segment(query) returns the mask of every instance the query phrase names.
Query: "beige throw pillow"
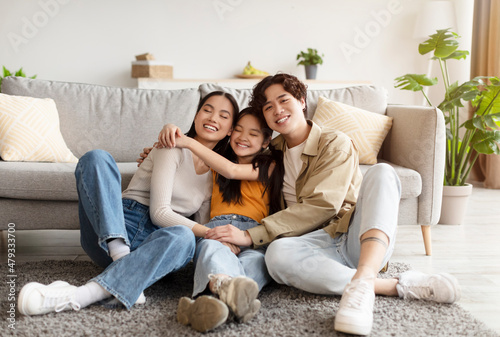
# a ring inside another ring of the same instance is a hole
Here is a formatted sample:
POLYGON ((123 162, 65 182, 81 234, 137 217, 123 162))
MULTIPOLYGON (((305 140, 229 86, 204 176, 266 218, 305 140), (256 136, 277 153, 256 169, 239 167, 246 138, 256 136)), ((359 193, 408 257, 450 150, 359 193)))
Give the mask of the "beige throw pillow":
POLYGON ((323 97, 319 97, 318 105, 313 118, 313 121, 322 126, 341 131, 351 138, 354 142, 359 151, 360 164, 377 164, 377 156, 382 144, 392 125, 392 117, 374 113, 345 104, 329 100, 323 97))
POLYGON ((0 157, 6 161, 32 161, 55 162, 65 162, 76 163, 78 160, 68 148, 60 132, 58 112, 55 103, 52 99, 43 99, 28 97, 8 95, 0 93, 0 157))

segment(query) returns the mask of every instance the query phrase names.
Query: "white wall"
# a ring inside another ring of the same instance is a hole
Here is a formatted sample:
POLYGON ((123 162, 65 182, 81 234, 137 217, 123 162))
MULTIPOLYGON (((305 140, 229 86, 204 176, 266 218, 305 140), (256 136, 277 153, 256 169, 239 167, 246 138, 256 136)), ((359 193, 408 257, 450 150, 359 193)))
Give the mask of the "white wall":
MULTIPOLYGON (((174 77, 198 79, 230 78, 241 71, 249 59, 255 67, 273 73, 279 71, 290 72, 304 79, 304 68, 296 65, 296 53, 311 46, 326 55, 318 74, 318 80, 368 80, 389 90, 389 102, 421 104, 420 95, 393 89, 394 78, 407 73, 425 73, 427 69, 427 57, 418 55, 417 48, 419 41, 413 38, 413 29, 420 7, 426 0, 165 0, 40 0, 32 1, 0 0, 0 64, 12 70, 23 66, 27 74, 38 74, 38 78, 62 81, 80 82, 129 87, 136 87, 136 80, 130 77, 131 62, 135 55, 147 52, 153 53, 157 59, 171 62, 174 66, 174 77)), ((472 0, 455 0, 458 12, 467 26, 472 13, 472 0)), ((471 29, 466 27, 461 33, 467 39, 471 29)), ((468 71, 469 67, 465 62, 461 69, 468 71)))

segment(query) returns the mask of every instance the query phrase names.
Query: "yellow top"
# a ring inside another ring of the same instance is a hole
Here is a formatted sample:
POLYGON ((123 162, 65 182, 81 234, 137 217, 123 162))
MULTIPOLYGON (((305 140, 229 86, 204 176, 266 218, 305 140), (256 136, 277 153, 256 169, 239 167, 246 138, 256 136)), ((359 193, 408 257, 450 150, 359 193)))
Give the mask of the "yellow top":
POLYGON ((262 219, 269 215, 269 195, 268 191, 263 195, 265 188, 260 181, 241 181, 241 203, 231 202, 232 203, 223 202, 223 197, 215 178, 217 173, 213 172, 213 186, 211 204, 211 218, 221 215, 234 214, 242 215, 250 218, 260 223, 262 219))

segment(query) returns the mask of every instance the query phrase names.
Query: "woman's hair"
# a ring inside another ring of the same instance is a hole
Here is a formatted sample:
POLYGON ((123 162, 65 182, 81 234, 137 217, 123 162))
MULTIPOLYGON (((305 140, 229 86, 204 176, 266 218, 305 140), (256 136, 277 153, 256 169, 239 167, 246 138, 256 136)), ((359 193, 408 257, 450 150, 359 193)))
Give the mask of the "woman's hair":
POLYGON ((251 107, 255 109, 262 114, 264 105, 267 100, 265 94, 266 89, 275 84, 281 84, 285 90, 298 100, 304 99, 305 105, 303 110, 304 116, 307 116, 307 86, 296 77, 289 74, 280 73, 273 76, 268 76, 262 80, 254 87, 249 105, 251 107))
MULTIPOLYGON (((204 96, 200 101, 196 113, 197 115, 201 109, 205 104, 208 99, 213 96, 222 96, 227 98, 230 102, 233 108, 232 119, 233 117, 232 123, 232 127, 234 128, 238 119, 239 109, 238 104, 236 100, 231 94, 221 91, 214 91, 204 96)), ((228 147, 229 140, 229 136, 225 136, 224 138, 217 143, 213 149, 213 151, 219 154, 223 155, 228 147)), ((196 133, 195 124, 194 119, 191 127, 185 135, 194 139, 197 134, 196 133)))
MULTIPOLYGON (((264 194, 269 190, 269 215, 281 210, 281 199, 284 172, 283 157, 283 153, 269 144, 269 151, 262 151, 253 158, 252 163, 254 168, 259 168, 259 179, 265 186, 264 194), (275 163, 274 171, 269 175, 270 164, 275 163)), ((241 181, 237 180, 227 179, 218 173, 215 178, 223 197, 223 201, 228 203, 235 202, 241 204, 241 181)), ((254 109, 250 107, 242 110, 238 116, 238 120, 247 115, 252 115, 258 120, 265 140, 271 140, 272 135, 272 131, 267 124, 262 114, 254 109)), ((233 162, 237 162, 237 156, 229 145, 224 154, 227 159, 233 162)))

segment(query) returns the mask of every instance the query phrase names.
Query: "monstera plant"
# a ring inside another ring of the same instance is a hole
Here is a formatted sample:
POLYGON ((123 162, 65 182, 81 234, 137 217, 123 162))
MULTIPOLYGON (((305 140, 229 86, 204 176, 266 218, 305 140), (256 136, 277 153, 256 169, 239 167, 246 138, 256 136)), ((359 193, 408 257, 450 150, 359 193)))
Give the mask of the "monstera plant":
MULTIPOLYGON (((444 186, 464 186, 473 165, 480 154, 500 154, 499 144, 500 140, 500 81, 498 77, 488 77, 480 76, 460 84, 456 82, 452 82, 449 75, 447 63, 451 60, 463 60, 469 55, 469 51, 459 50, 458 35, 449 29, 439 30, 427 40, 419 45, 419 52, 422 56, 433 52, 432 60, 439 62, 442 80, 445 88, 444 100, 437 106, 444 114, 446 126, 446 157, 444 186), (464 107, 469 101, 473 112, 472 117, 464 121, 460 120, 459 108, 464 107)), ((407 74, 396 79, 395 87, 404 90, 421 91, 429 105, 433 106, 424 90, 424 86, 432 86, 438 83, 438 79, 419 74, 407 74)))

